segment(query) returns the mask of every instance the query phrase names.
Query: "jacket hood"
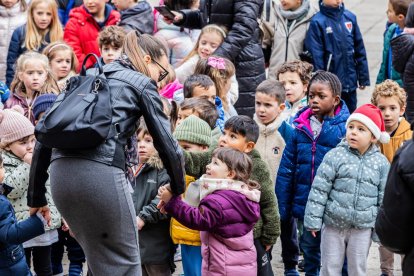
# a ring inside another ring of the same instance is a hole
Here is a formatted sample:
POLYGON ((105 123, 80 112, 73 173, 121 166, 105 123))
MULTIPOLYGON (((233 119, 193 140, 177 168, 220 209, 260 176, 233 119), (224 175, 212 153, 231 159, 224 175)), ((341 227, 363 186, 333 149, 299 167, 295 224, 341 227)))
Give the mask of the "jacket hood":
POLYGON ((204 175, 198 180, 200 189, 200 198, 201 200, 210 194, 216 191, 221 190, 230 190, 238 192, 244 195, 248 199, 255 202, 260 202, 260 191, 257 189, 249 189, 247 185, 241 181, 237 181, 229 179, 216 179, 208 178, 207 175, 204 175))
MULTIPOLYGON (((358 151, 358 150, 351 148, 350 147, 346 139, 347 138, 343 138, 339 144, 338 143, 338 147, 342 147, 353 154, 358 155, 356 156, 361 156, 361 155, 358 151)), ((372 144, 368 150, 363 154, 365 156, 369 156, 374 154, 380 152, 380 151, 379 147, 375 144, 372 144)))
POLYGON ((400 124, 395 133, 393 137, 404 136, 406 135, 404 134, 411 131, 411 126, 409 122, 404 118, 402 118, 400 122, 400 124))
POLYGON ((402 34, 391 40, 392 55, 393 59, 393 64, 392 64, 396 71, 400 73, 404 73, 405 67, 407 63, 410 59, 414 51, 414 35, 410 34, 402 34))
POLYGON ((329 7, 323 4, 323 0, 320 0, 319 3, 320 12, 328 17, 335 19, 340 18, 343 14, 345 10, 345 7, 343 2, 339 7, 335 8, 333 7, 329 7))
POLYGON ((267 125, 262 124, 259 119, 258 119, 256 114, 255 113, 253 117, 254 121, 258 124, 260 134, 266 135, 268 132, 269 134, 279 129, 284 120, 280 115, 271 123, 267 125))
POLYGON ((159 170, 163 169, 164 167, 163 163, 158 154, 159 153, 155 153, 154 155, 150 157, 146 163, 148 166, 156 169, 159 170))
POLYGON ((246 196, 239 192, 232 190, 221 190, 213 193, 213 195, 220 195, 229 200, 235 211, 239 213, 243 218, 245 223, 256 223, 260 215, 260 211, 259 204, 250 200, 246 200, 246 196))
POLYGON ((15 155, 7 151, 3 151, 2 153, 3 163, 5 165, 16 166, 20 165, 23 161, 20 159, 15 155))
POLYGON ((151 7, 147 1, 138 1, 138 3, 134 6, 121 12, 121 16, 122 20, 129 18, 133 16, 140 16, 140 15, 149 11, 152 12, 151 7))
MULTIPOLYGON (((350 114, 348 109, 344 101, 342 99, 340 105, 336 108, 334 117, 325 117, 323 122, 327 122, 331 125, 337 125, 346 122, 350 114)), ((303 108, 298 112, 294 121, 294 126, 297 128, 305 128, 312 133, 309 119, 313 113, 311 109, 310 110, 309 106, 303 108)))
MULTIPOLYGON (((92 21, 96 22, 92 15, 86 9, 84 5, 82 5, 82 6, 74 8, 70 11, 69 18, 74 18, 78 20, 78 22, 84 23, 86 21, 92 21)), ((110 5, 106 4, 105 7, 105 25, 115 25, 119 19, 120 18, 117 18, 113 12, 114 12, 114 10, 110 5)))

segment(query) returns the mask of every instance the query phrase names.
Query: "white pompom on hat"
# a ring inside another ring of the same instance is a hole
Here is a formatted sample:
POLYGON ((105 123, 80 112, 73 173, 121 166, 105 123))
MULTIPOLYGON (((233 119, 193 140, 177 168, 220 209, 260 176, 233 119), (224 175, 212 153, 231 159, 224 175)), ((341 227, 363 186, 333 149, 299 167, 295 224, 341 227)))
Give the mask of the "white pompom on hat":
POLYGON ((382 114, 379 108, 371 104, 365 104, 356 109, 349 117, 346 123, 346 128, 351 121, 356 121, 360 122, 366 126, 372 133, 377 140, 381 143, 385 144, 389 142, 390 138, 389 134, 385 130, 385 125, 382 114))

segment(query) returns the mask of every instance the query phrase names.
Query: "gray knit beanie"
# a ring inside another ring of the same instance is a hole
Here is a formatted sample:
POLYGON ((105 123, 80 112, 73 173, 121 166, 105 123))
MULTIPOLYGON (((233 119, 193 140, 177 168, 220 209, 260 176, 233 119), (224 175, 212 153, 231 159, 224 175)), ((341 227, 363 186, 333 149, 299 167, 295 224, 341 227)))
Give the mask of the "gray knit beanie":
POLYGON ((177 126, 173 135, 179 141, 184 141, 195 144, 202 145, 210 146, 211 140, 211 129, 208 123, 198 117, 194 115, 191 115, 185 119, 177 126))

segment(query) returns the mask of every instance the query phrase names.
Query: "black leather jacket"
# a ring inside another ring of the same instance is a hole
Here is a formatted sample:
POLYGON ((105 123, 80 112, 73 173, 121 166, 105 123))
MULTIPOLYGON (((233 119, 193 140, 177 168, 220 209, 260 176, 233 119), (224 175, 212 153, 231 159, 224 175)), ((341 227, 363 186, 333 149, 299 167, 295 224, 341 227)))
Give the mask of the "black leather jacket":
POLYGON ((113 124, 119 123, 124 126, 119 135, 108 139, 98 147, 87 150, 60 150, 47 148, 38 142, 35 147, 31 166, 28 196, 28 206, 33 207, 40 207, 46 205, 45 190, 44 184, 48 177, 47 170, 51 161, 61 158, 77 158, 86 159, 125 169, 125 146, 128 138, 137 130, 140 117, 143 116, 156 148, 171 179, 171 189, 176 194, 184 193, 185 183, 184 161, 182 152, 176 141, 170 133, 170 124, 163 110, 159 95, 154 81, 142 74, 132 70, 117 61, 104 66, 104 72, 108 80, 111 93, 112 111, 112 120, 113 124))

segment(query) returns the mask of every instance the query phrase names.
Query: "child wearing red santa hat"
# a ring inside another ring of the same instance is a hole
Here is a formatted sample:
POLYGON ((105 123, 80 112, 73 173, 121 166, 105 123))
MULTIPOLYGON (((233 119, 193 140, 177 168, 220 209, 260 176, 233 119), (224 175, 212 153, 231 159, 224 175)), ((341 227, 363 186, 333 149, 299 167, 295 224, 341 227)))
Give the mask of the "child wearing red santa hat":
POLYGON ((345 255, 347 258, 349 275, 366 275, 367 258, 371 242, 372 235, 377 213, 382 201, 389 168, 389 161, 381 153, 376 143, 388 143, 390 138, 385 129, 384 121, 380 110, 372 104, 365 104, 354 111, 346 122, 346 138, 335 148, 326 154, 318 170, 311 189, 305 211, 304 226, 316 236, 316 231, 321 231, 321 260, 323 264, 320 275, 340 275, 344 261, 345 255))

